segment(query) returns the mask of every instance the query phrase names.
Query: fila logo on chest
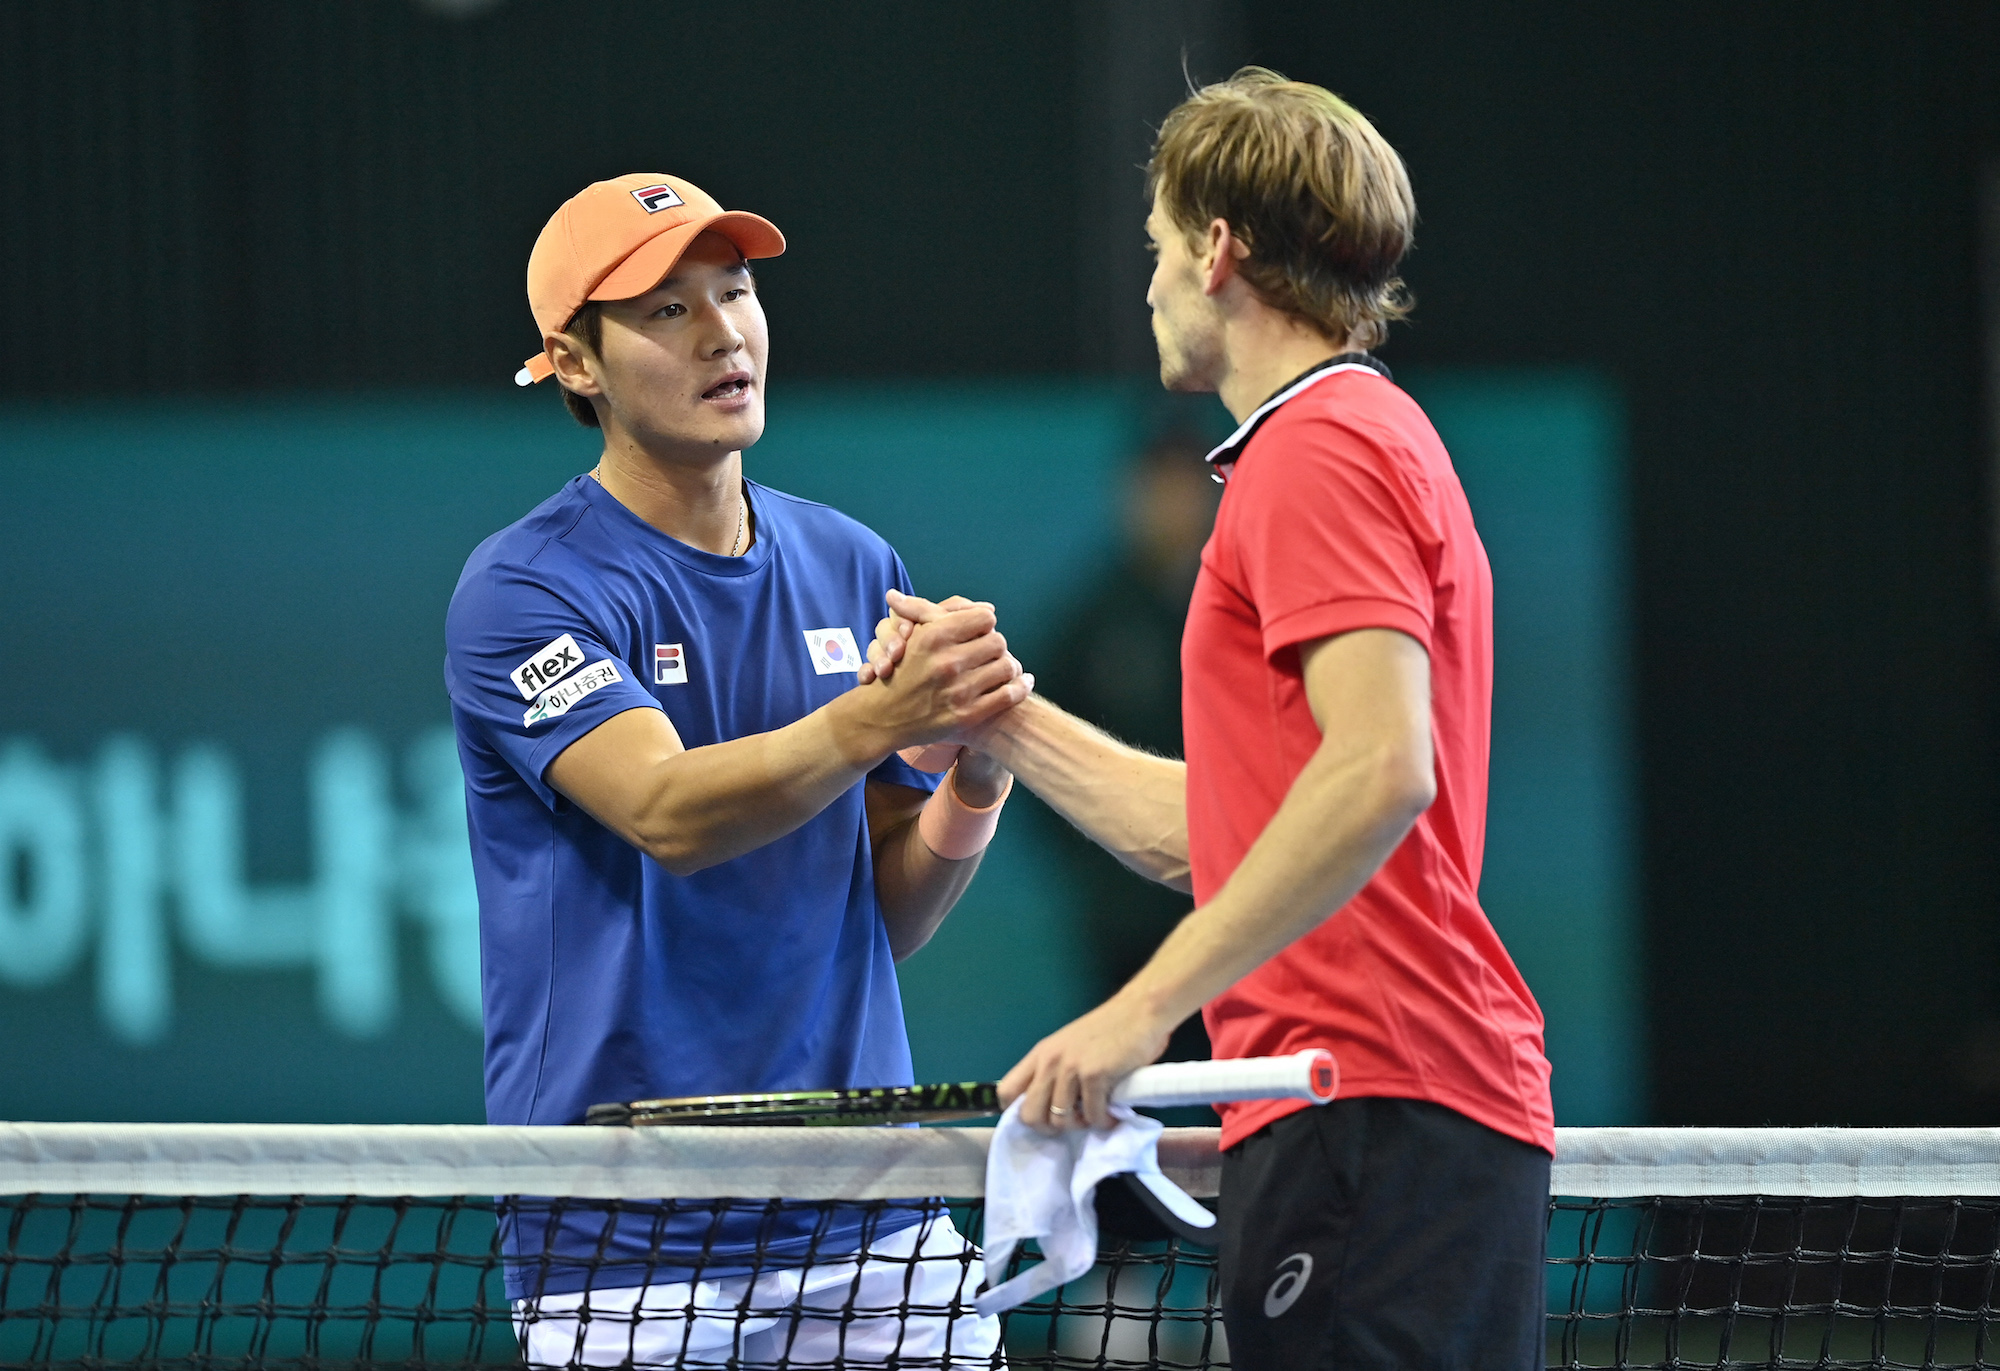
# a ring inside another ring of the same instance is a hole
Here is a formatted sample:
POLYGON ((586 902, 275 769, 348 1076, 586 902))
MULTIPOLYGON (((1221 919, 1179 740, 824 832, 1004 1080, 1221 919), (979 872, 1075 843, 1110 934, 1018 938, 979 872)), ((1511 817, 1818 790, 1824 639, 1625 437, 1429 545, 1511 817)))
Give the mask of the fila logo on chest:
POLYGON ((654 649, 654 683, 659 684, 683 684, 687 682, 687 660, 684 644, 655 644, 654 649))

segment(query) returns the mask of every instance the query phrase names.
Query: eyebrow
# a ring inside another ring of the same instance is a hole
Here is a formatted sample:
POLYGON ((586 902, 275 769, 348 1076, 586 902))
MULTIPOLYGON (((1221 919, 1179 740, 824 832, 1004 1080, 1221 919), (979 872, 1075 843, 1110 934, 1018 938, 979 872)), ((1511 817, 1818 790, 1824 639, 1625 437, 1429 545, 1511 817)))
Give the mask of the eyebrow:
MULTIPOLYGON (((724 269, 727 274, 750 276, 754 278, 754 274, 747 259, 739 257, 735 263, 724 269)), ((678 287, 686 284, 686 279, 675 273, 664 278, 653 288, 655 291, 678 287)))

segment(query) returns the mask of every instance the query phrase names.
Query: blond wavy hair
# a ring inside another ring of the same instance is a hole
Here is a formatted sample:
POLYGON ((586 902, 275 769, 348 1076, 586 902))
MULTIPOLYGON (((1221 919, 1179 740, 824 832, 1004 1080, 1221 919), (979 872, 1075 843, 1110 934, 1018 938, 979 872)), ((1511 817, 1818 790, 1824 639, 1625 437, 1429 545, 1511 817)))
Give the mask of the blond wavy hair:
POLYGON ((1167 116, 1159 131, 1147 167, 1148 188, 1171 223, 1197 242, 1215 219, 1224 219, 1250 252, 1238 269, 1247 284, 1268 304, 1311 324, 1337 343, 1352 337, 1363 347, 1379 346, 1390 322, 1406 317, 1413 302, 1396 272, 1412 241, 1416 216, 1414 198, 1403 160, 1366 118, 1329 90, 1251 65, 1220 82, 1196 90, 1167 116))

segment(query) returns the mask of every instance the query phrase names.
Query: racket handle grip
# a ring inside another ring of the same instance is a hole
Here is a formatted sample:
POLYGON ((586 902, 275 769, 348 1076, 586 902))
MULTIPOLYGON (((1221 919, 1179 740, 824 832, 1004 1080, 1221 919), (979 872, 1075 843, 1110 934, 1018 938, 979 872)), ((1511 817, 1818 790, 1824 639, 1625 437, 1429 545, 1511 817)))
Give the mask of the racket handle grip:
POLYGON ((1113 1089, 1111 1101, 1134 1106, 1163 1107, 1265 1099, 1298 1099, 1321 1105, 1333 1099, 1338 1090, 1339 1070, 1333 1054, 1325 1049, 1307 1049, 1287 1056, 1157 1064, 1138 1069, 1113 1089))

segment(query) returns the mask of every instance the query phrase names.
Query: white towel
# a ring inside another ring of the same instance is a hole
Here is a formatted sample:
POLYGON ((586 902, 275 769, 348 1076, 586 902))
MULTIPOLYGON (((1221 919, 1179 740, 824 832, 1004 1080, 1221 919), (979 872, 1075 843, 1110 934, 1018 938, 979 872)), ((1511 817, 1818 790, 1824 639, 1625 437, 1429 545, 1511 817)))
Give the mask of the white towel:
POLYGON ((1102 1179, 1130 1172, 1174 1213, 1194 1226, 1213 1226, 1215 1216, 1162 1174, 1155 1151, 1163 1125, 1122 1105, 1109 1106, 1115 1124, 1107 1130, 1067 1130, 1050 1136, 1020 1122, 1018 1101, 1007 1109, 994 1133, 987 1163, 983 1259, 990 1288, 976 1298, 979 1315, 999 1314, 1084 1274, 1095 1264, 1099 1239, 1093 1192, 1102 1179), (1001 1284, 1010 1259, 1023 1240, 1037 1240, 1045 1260, 1001 1284))

